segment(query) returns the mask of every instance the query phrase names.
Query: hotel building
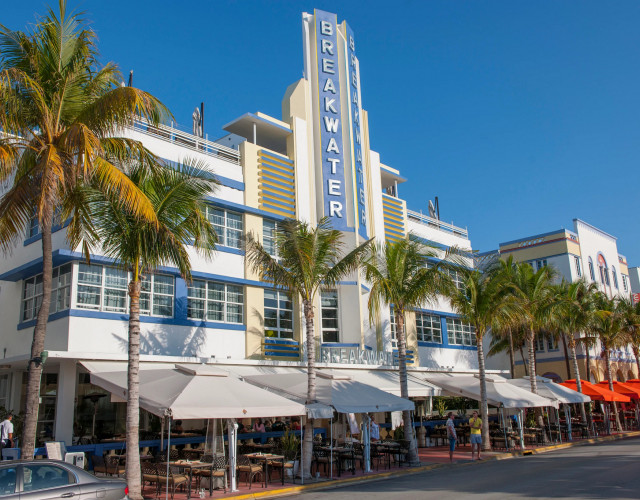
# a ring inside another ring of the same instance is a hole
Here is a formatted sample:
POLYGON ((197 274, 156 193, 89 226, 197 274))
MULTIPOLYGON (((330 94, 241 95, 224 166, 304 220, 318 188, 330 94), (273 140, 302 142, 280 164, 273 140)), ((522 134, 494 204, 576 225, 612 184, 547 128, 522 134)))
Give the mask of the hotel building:
MULTIPOLYGON (((631 292, 630 274, 626 257, 618 253, 617 238, 580 219, 573 219, 573 230, 563 229, 517 239, 499 244, 499 250, 482 254, 485 259, 494 255, 507 260, 511 255, 516 262, 529 262, 536 271, 544 266, 551 266, 557 270, 559 275, 558 280, 563 279, 572 282, 583 279, 596 284, 599 290, 609 297, 629 297, 631 292)), ((573 378, 569 370, 563 343, 551 337, 538 337, 536 345, 537 372, 541 375, 558 380, 573 378)), ((577 355, 582 378, 595 382, 605 379, 605 362, 601 356, 602 348, 599 343, 587 351, 581 343, 577 343, 577 355)), ((612 353, 612 370, 616 379, 622 381, 637 377, 637 368, 630 346, 612 353)), ((503 354, 488 359, 488 366, 505 368, 508 364, 508 360, 503 354)), ((524 361, 516 352, 516 377, 525 375, 523 363, 526 359, 526 346, 524 352, 524 361)))
MULTIPOLYGON (((243 239, 250 232, 275 254, 274 231, 285 218, 294 218, 314 224, 324 215, 342 232, 347 251, 372 237, 381 242, 410 237, 422 239, 442 249, 450 246, 471 249, 468 231, 410 209, 401 194, 404 181, 398 166, 387 166, 369 142, 369 127, 374 123, 363 106, 356 38, 347 22, 338 23, 336 15, 316 10, 314 14, 303 14, 304 77, 285 90, 280 118, 258 112, 245 114, 226 123, 219 140, 211 140, 164 125, 155 128, 139 120, 126 133, 169 162, 180 162, 188 158, 204 161, 219 180, 220 187, 211 195, 208 216, 220 237, 216 257, 208 261, 192 252, 193 282, 186 282, 173 267, 164 267, 145 277, 141 303, 142 361, 210 363, 251 366, 297 366, 302 363, 304 334, 300 304, 296 298, 261 281, 244 260, 243 239)), ((72 442, 73 436, 85 435, 95 410, 98 428, 122 432, 124 405, 107 397, 90 399, 98 389, 91 385, 83 361, 124 361, 127 353, 127 273, 96 250, 88 264, 77 248, 66 245, 64 225, 53 234, 54 280, 46 343, 48 354, 42 381, 39 438, 72 442)), ((369 287, 358 273, 317 297, 315 327, 319 367, 394 369, 396 344, 389 307, 370 324, 368 307, 369 287)), ((24 402, 25 377, 35 319, 42 294, 42 264, 39 228, 35 220, 14 252, 0 262, 0 354, 0 405, 19 411, 24 402)), ((406 316, 411 370, 476 371, 477 355, 472 329, 455 315, 446 300, 440 300, 406 316)))

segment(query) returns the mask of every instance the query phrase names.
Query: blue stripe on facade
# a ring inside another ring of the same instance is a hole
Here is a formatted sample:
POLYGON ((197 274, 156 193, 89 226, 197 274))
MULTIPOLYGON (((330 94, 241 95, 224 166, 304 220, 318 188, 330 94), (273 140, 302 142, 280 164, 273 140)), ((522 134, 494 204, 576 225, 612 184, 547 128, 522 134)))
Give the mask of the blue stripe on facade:
MULTIPOLYGON (((244 182, 236 180, 215 174, 212 174, 208 172, 203 172, 204 177, 216 180, 220 185, 232 188, 241 191, 245 191, 245 186, 244 182)), ((180 163, 176 161, 162 158, 162 160, 173 167, 177 167, 180 163)))
POLYGON ((291 203, 292 199, 284 199, 274 193, 262 190, 264 191, 259 195, 263 198, 270 198, 271 202, 275 202, 280 203, 289 207, 295 211, 295 203, 291 203))
POLYGON ((289 159, 289 158, 267 150, 262 149, 258 151, 258 155, 265 158, 280 163, 285 166, 289 167, 293 167, 294 163, 293 160, 289 159))
POLYGON ((263 207, 269 208, 275 210, 286 213, 292 218, 295 216, 295 212, 291 210, 274 205, 268 203, 262 202, 263 207))
MULTIPOLYGON (((260 182, 260 189, 266 191, 270 191, 280 193, 293 199, 295 198, 295 193, 284 189, 284 185, 278 183, 278 186, 274 186, 270 184, 266 184, 265 182, 260 182)), ((289 186, 294 189, 293 185, 289 186)), ((272 183, 273 181, 268 180, 272 183)))
POLYGON ((235 211, 243 213, 248 213, 253 215, 257 215, 271 220, 285 220, 286 218, 263 210, 232 202, 227 201, 212 197, 207 197, 207 201, 213 205, 218 207, 225 208, 235 211))

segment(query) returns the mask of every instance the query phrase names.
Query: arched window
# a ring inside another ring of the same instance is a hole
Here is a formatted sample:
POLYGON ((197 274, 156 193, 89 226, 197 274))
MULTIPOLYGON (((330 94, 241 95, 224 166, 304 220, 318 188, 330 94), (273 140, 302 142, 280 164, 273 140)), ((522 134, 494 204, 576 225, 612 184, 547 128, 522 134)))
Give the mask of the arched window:
POLYGON ((618 282, 615 268, 616 267, 612 266, 611 270, 613 281, 613 283, 616 289, 618 289, 618 282))
POLYGON ((594 268, 593 261, 591 257, 589 257, 588 260, 589 271, 590 277, 592 281, 596 281, 594 268))
POLYGON ((609 286, 610 285, 609 278, 608 270, 606 261, 603 255, 600 252, 597 257, 600 279, 602 283, 609 286))

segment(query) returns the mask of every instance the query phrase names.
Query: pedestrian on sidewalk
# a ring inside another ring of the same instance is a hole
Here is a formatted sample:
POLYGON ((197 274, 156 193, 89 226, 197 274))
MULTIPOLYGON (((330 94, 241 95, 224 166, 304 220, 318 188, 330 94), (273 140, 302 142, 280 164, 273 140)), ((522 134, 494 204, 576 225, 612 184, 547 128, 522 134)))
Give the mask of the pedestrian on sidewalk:
POLYGON ((453 456, 456 444, 457 438, 457 434, 455 429, 455 425, 453 416, 453 412, 449 412, 447 415, 448 419, 446 425, 447 434, 449 441, 449 448, 450 462, 453 462, 453 456))
POLYGON ((481 432, 482 424, 482 420, 478 416, 478 411, 473 411, 472 417, 469 419, 470 431, 470 439, 472 455, 472 462, 474 455, 474 451, 477 447, 477 459, 481 460, 480 454, 481 450, 482 439, 481 432))

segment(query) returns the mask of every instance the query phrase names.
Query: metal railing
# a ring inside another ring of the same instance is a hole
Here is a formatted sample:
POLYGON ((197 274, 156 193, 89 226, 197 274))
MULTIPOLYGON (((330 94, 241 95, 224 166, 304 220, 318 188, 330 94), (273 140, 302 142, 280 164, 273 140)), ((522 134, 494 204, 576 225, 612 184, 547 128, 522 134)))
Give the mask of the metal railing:
POLYGON ((224 160, 234 164, 240 165, 240 152, 236 150, 220 144, 210 141, 206 138, 202 138, 181 130, 174 126, 159 125, 155 126, 150 125, 146 120, 136 119, 131 128, 136 131, 154 137, 174 143, 182 147, 224 160))
POLYGON ((468 239, 468 232, 467 228, 462 228, 425 215, 421 212, 418 212, 407 210, 407 219, 424 224, 444 232, 452 233, 457 236, 461 236, 468 239))

